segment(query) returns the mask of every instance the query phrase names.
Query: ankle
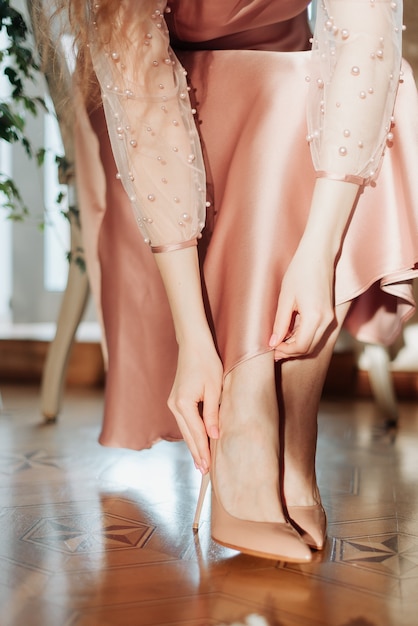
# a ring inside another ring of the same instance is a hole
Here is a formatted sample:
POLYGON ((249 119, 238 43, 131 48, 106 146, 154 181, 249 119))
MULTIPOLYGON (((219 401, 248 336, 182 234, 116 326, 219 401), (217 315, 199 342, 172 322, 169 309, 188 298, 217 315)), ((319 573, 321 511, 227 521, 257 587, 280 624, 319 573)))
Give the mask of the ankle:
POLYGON ((283 511, 279 497, 279 472, 277 454, 271 444, 266 448, 261 437, 244 432, 234 435, 230 433, 222 434, 216 445, 216 460, 214 469, 217 490, 221 501, 226 510, 232 515, 241 519, 256 521, 281 522, 285 521, 283 511))
POLYGON ((315 477, 304 477, 300 475, 297 477, 289 478, 284 480, 283 490, 285 503, 287 507, 292 506, 312 506, 321 503, 320 493, 317 485, 315 477))
POLYGON ((263 475, 265 481, 278 485, 279 468, 278 465, 278 443, 272 438, 254 430, 243 430, 237 431, 233 430, 222 431, 218 444, 218 455, 221 459, 222 463, 226 463, 236 470, 238 466, 240 475, 263 475))

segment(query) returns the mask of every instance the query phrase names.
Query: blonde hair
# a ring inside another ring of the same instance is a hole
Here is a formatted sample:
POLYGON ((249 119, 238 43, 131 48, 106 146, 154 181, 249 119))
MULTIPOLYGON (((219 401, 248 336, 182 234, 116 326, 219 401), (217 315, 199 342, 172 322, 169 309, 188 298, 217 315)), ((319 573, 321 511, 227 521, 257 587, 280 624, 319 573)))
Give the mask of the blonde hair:
POLYGON ((140 24, 143 19, 152 12, 157 0, 54 0, 56 8, 53 17, 57 17, 68 26, 74 39, 74 46, 77 58, 77 66, 76 79, 78 88, 85 97, 90 99, 92 94, 97 93, 97 86, 88 49, 91 35, 91 25, 94 18, 95 34, 95 45, 104 46, 112 39, 120 39, 121 46, 127 42, 124 36, 125 27, 129 24, 129 29, 135 28, 136 23, 140 24))
POLYGON ((79 47, 83 48, 87 45, 91 21, 91 15, 94 14, 94 19, 100 44, 106 44, 116 32, 121 29, 128 20, 131 26, 145 18, 151 11, 156 2, 152 0, 116 0, 100 0, 98 3, 93 0, 57 0, 62 8, 68 7, 68 20, 73 33, 79 47))

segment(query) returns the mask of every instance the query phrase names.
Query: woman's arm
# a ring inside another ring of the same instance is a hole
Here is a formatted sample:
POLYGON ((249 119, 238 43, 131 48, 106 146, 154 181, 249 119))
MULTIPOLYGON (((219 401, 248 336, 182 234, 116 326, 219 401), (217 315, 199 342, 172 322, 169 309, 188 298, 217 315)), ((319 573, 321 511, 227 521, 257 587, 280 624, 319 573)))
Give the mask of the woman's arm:
POLYGON ((308 140, 318 178, 312 198, 309 217, 305 232, 283 280, 270 346, 275 349, 275 359, 295 357, 311 353, 319 348, 334 320, 334 280, 336 263, 359 191, 362 187, 376 178, 386 145, 392 141, 393 110, 400 73, 402 18, 402 3, 388 0, 319 0, 317 21, 313 45, 311 82, 308 109, 308 140))
POLYGON ((301 356, 315 352, 332 328, 335 317, 334 308, 334 283, 335 265, 354 204, 359 192, 359 186, 351 183, 325 179, 318 179, 315 186, 309 217, 302 239, 283 279, 270 345, 275 351, 275 360, 301 356))
POLYGON ((170 48, 168 33, 164 18, 167 2, 160 0, 150 3, 138 15, 138 2, 131 0, 120 4, 110 26, 105 22, 107 29, 101 31, 99 15, 92 14, 90 49, 94 68, 100 83, 110 139, 121 182, 131 200, 141 232, 155 254, 155 259, 161 274, 171 309, 179 350, 176 376, 168 402, 198 468, 204 474, 211 464, 207 437, 218 437, 218 410, 222 384, 223 368, 215 348, 204 310, 196 242, 204 225, 206 193, 205 174, 201 149, 188 94, 185 72, 170 48))
POLYGON ((173 250, 195 244, 205 223, 206 184, 203 158, 188 91, 185 72, 171 48, 164 14, 167 9, 165 0, 156 0, 143 12, 138 15, 138 1, 129 0, 121 3, 111 24, 103 34, 93 5, 91 19, 91 39, 90 50, 94 69, 99 81, 110 140, 118 171, 118 176, 130 199, 142 236, 155 252, 173 250))
POLYGON ((214 346, 203 304, 199 266, 196 247, 190 247, 178 251, 155 254, 155 258, 163 280, 171 309, 179 351, 176 376, 168 404, 175 416, 183 436, 192 454, 196 466, 202 473, 206 473, 210 464, 210 455, 207 437, 218 438, 218 411, 222 386, 223 368, 214 346), (203 420, 198 410, 201 403, 203 420))

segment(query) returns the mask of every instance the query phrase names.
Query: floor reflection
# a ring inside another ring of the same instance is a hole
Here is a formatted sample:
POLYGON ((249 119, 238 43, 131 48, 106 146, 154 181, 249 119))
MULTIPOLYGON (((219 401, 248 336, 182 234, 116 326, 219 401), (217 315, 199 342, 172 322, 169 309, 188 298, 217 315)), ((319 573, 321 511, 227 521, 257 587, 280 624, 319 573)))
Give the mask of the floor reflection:
POLYGON ((192 533, 192 522, 200 481, 184 445, 162 443, 143 453, 102 448, 97 443, 102 405, 101 393, 72 392, 65 398, 65 411, 57 425, 43 426, 40 421, 36 388, 2 388, 4 410, 0 417, 0 626, 232 626, 413 626, 416 622, 416 590, 418 586, 418 498, 416 478, 418 474, 418 405, 401 405, 398 431, 388 432, 371 402, 323 401, 319 420, 318 473, 329 524, 327 547, 307 565, 278 563, 245 555, 219 546, 210 539, 210 498, 204 506, 199 533, 192 533))

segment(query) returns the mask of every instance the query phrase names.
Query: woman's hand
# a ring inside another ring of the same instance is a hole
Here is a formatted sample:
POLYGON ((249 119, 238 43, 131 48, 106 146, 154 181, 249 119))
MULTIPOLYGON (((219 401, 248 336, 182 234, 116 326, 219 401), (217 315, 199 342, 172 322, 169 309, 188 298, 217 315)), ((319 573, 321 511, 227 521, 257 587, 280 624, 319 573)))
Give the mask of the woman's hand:
POLYGON ((168 405, 175 417, 180 430, 195 462, 195 466, 204 474, 208 471, 210 464, 210 452, 208 442, 208 437, 216 439, 219 435, 218 413, 222 387, 223 371, 221 362, 212 343, 208 345, 192 345, 184 346, 180 345, 176 376, 168 402, 168 405))
POLYGON ((314 353, 332 330, 335 320, 334 284, 336 263, 353 210, 358 197, 359 187, 355 184, 343 181, 320 178, 315 183, 308 220, 302 238, 285 274, 282 283, 276 316, 269 345, 273 348, 276 360, 298 357, 314 353))
POLYGON ((333 295, 334 267, 333 261, 329 259, 315 258, 316 253, 301 245, 298 249, 289 266, 282 283, 272 335, 269 344, 274 350, 275 360, 298 357, 310 354, 318 347, 335 319, 333 295))
POLYGON ((155 258, 163 280, 170 306, 179 349, 176 375, 168 404, 176 419, 180 430, 190 450, 197 468, 204 474, 208 471, 210 464, 210 456, 208 437, 215 438, 219 437, 218 413, 223 377, 223 367, 216 351, 204 308, 201 287, 200 271, 196 247, 192 246, 172 252, 155 254, 155 258), (202 406, 202 416, 199 410, 202 406))

